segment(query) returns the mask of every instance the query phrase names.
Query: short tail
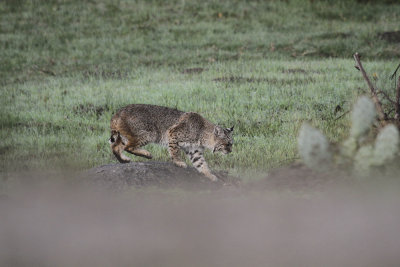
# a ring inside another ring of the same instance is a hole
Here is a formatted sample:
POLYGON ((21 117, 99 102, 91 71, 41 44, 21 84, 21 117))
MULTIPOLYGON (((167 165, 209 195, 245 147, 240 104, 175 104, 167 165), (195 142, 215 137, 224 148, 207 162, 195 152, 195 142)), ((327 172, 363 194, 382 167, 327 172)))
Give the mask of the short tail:
POLYGON ((120 133, 118 131, 112 130, 111 132, 111 136, 108 141, 109 141, 110 144, 112 144, 116 142, 119 138, 120 137, 120 133))

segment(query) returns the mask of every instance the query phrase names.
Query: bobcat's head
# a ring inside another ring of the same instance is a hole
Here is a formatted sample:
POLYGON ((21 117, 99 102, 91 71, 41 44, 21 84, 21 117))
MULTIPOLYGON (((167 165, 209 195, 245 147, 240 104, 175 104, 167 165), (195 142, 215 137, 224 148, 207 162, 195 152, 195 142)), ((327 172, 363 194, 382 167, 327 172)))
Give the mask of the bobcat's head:
POLYGON ((228 154, 228 153, 232 152, 233 136, 232 138, 233 129, 234 127, 224 129, 224 128, 217 126, 214 129, 214 137, 215 145, 213 151, 214 153, 218 151, 224 154, 228 154))

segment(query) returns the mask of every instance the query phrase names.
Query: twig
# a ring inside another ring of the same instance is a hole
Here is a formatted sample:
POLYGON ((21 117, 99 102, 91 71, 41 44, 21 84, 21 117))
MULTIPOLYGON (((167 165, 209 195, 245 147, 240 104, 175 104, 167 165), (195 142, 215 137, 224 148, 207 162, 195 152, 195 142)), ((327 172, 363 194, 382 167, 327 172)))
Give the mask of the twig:
POLYGON ((47 74, 52 76, 56 76, 56 75, 53 71, 46 69, 38 67, 40 66, 34 65, 33 64, 33 69, 34 69, 45 74, 47 74))
POLYGON ((394 80, 394 85, 396 88, 398 83, 396 83, 396 78, 395 80, 397 73, 398 69, 399 71, 400 65, 400 64, 399 64, 392 75, 390 77, 391 80, 394 80))
POLYGON ((391 103, 395 105, 396 105, 396 102, 389 97, 384 91, 378 90, 376 94, 379 95, 377 94, 382 94, 386 100, 387 100, 391 103))
POLYGON ((396 92, 396 96, 395 111, 396 109, 395 119, 399 121, 400 123, 400 77, 399 75, 397 86, 396 92))
POLYGON ((45 74, 51 75, 52 76, 56 76, 56 75, 53 71, 45 69, 39 69, 39 71, 45 74))
POLYGON ((400 65, 400 64, 399 64, 394 72, 390 77, 390 79, 394 79, 396 76, 398 69, 399 71, 400 65))
POLYGON ((338 120, 350 112, 350 110, 349 110, 345 112, 333 120, 336 121, 338 120))
POLYGON ((360 60, 360 57, 358 53, 355 53, 354 56, 353 56, 356 62, 356 68, 360 70, 370 89, 372 97, 373 102, 374 101, 376 109, 377 109, 378 116, 381 121, 385 121, 387 118, 387 117, 383 110, 382 105, 378 97, 377 96, 376 90, 369 79, 367 74, 364 69, 360 60))

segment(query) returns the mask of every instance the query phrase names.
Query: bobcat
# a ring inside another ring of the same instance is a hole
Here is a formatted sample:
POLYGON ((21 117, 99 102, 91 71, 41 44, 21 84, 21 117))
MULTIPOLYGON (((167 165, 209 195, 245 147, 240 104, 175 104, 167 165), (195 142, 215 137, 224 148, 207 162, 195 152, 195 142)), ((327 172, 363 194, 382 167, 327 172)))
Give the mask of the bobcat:
POLYGON ((206 147, 214 152, 221 152, 226 155, 232 151, 233 138, 232 137, 233 127, 225 129, 210 122, 197 113, 189 112, 183 112, 176 109, 154 105, 142 104, 133 104, 122 108, 115 113, 111 120, 111 136, 109 140, 111 147, 113 153, 120 163, 126 163, 131 160, 121 153, 126 151, 132 154, 150 159, 153 157, 147 150, 140 148, 149 143, 157 143, 168 147, 169 154, 174 164, 180 167, 186 168, 186 163, 179 157, 179 150, 182 149, 191 161, 194 167, 201 173, 213 181, 217 180, 216 176, 212 174, 203 156, 203 152, 206 147))

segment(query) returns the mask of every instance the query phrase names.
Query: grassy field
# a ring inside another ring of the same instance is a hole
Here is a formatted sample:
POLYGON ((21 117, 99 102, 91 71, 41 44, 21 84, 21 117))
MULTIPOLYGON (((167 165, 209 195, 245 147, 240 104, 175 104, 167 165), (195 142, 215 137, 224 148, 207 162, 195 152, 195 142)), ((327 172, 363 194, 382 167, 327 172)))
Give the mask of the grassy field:
MULTIPOLYGON (((400 30, 400 5, 378 4, 363 4, 351 1, 204 1, 200 4, 195 1, 39 1, 9 0, 0 2, 0 170, 1 174, 22 169, 63 168, 85 169, 100 164, 115 162, 108 145, 110 117, 118 108, 131 103, 147 103, 175 107, 182 110, 198 112, 210 120, 226 127, 235 126, 235 142, 232 154, 227 156, 206 154, 212 168, 244 173, 250 170, 264 170, 290 163, 297 158, 296 136, 302 122, 309 121, 323 131, 333 141, 342 140, 348 133, 348 117, 337 118, 350 109, 357 96, 365 92, 367 88, 360 74, 354 68, 352 55, 356 50, 363 55, 364 64, 369 73, 377 73, 376 84, 386 90, 394 85, 388 78, 399 62, 400 44, 379 38, 383 32, 400 30)), ((167 149, 149 145, 155 160, 168 160, 167 149)))

